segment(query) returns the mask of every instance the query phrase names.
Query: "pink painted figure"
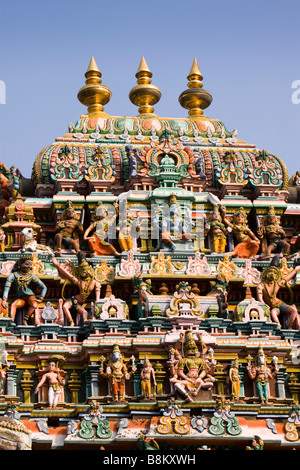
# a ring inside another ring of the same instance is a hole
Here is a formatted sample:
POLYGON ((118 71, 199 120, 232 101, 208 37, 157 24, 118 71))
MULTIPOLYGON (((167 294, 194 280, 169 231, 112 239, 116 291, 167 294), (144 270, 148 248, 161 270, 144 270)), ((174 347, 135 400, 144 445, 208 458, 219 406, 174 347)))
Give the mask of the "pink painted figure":
POLYGON ((65 384, 65 380, 62 378, 58 369, 56 366, 55 362, 50 362, 46 373, 42 377, 42 378, 37 386, 35 390, 35 394, 37 394, 39 389, 48 381, 48 399, 50 408, 56 408, 59 397, 61 393, 61 386, 65 384))

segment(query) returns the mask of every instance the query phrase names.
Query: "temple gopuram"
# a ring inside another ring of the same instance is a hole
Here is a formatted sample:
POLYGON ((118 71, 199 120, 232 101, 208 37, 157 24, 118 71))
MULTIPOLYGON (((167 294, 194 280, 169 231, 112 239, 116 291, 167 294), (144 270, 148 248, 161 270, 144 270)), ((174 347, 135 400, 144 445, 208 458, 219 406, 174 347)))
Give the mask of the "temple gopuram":
POLYGON ((300 172, 291 176, 281 158, 238 138, 236 129, 228 130, 222 121, 207 117, 204 112, 212 102, 212 95, 203 88, 203 79, 196 58, 187 77, 187 88, 177 97, 183 109, 182 119, 156 116, 155 107, 161 97, 161 91, 152 82, 152 73, 143 57, 128 97, 137 108, 136 117, 109 116, 104 110, 111 97, 111 90, 102 83, 102 75, 92 57, 77 97, 86 110, 76 123, 66 126, 67 132, 42 149, 33 161, 31 178, 25 178, 16 167, 2 157, 0 167, 1 202, 0 207, 0 357, 0 450, 147 450, 184 453, 200 450, 300 450, 300 317, 298 312, 300 305, 300 172))

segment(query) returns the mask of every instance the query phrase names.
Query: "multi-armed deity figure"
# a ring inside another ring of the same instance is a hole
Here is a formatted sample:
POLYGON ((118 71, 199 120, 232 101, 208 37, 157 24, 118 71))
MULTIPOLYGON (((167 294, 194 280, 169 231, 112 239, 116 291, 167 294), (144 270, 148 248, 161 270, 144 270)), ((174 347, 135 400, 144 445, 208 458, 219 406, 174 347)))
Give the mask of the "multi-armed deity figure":
POLYGON ((84 234, 84 239, 87 240, 93 256, 98 256, 111 255, 120 256, 120 253, 115 249, 113 245, 109 243, 106 239, 107 239, 108 232, 115 222, 118 214, 118 205, 116 202, 114 205, 115 213, 109 214, 107 210, 104 206, 102 202, 99 202, 96 208, 94 220, 86 230, 84 234), (89 236, 92 231, 95 232, 90 236, 89 236))
POLYGON ((55 245, 55 251, 57 256, 61 256, 61 251, 63 246, 67 249, 75 250, 76 254, 80 251, 79 242, 80 238, 83 234, 83 227, 70 200, 65 204, 65 208, 61 215, 61 217, 56 227, 56 233, 54 239, 55 245))
POLYGON ((25 307, 27 307, 27 311, 22 323, 26 325, 31 316, 34 315, 39 303, 43 301, 47 291, 47 286, 33 273, 33 261, 31 255, 22 255, 15 264, 10 275, 7 277, 3 294, 2 307, 7 309, 7 300, 12 286, 14 286, 16 299, 11 305, 10 312, 10 316, 13 322, 14 320, 18 309, 25 307), (34 285, 42 290, 37 296, 30 287, 34 285))
POLYGON ((300 265, 284 276, 279 267, 279 256, 273 258, 270 267, 265 268, 261 276, 261 281, 257 288, 257 300, 264 303, 270 307, 270 313, 272 320, 285 329, 300 329, 300 320, 296 305, 289 305, 277 297, 280 288, 285 287, 292 293, 289 283, 300 269, 300 265))
POLYGON ((275 211, 272 205, 269 210, 267 215, 264 217, 263 224, 260 230, 260 235, 262 239, 262 250, 264 254, 264 258, 270 258, 272 253, 275 254, 282 253, 284 257, 290 253, 290 245, 287 241, 285 232, 281 226, 280 226, 276 216, 275 211))
POLYGON ((176 391, 185 398, 186 401, 191 402, 201 389, 207 390, 212 388, 215 378, 209 374, 209 369, 208 358, 205 356, 208 349, 199 333, 198 337, 200 345, 200 351, 191 330, 186 330, 185 334, 182 333, 179 340, 174 347, 170 351, 169 367, 170 369, 170 382, 174 389, 176 391))
POLYGON ((224 224, 231 230, 238 244, 235 246, 233 251, 228 254, 241 258, 254 258, 258 251, 259 250, 260 242, 259 238, 251 231, 247 224, 247 216, 243 208, 241 208, 234 212, 231 222, 226 217, 226 210, 225 206, 221 206, 220 210, 224 224))
POLYGON ((217 253, 224 253, 227 241, 227 235, 228 231, 227 228, 223 222, 217 203, 213 206, 213 210, 209 217, 207 221, 206 228, 206 234, 210 237, 211 247, 212 252, 217 253))
POLYGON ((184 219, 181 208, 178 202, 175 194, 170 194, 168 205, 162 210, 161 206, 158 208, 153 221, 155 225, 159 228, 159 235, 160 239, 159 248, 167 248, 172 251, 176 251, 176 242, 183 240, 191 240, 193 235, 192 234, 193 222, 188 209, 187 208, 185 220, 184 219))
POLYGON ((86 260, 82 253, 78 252, 78 264, 77 268, 70 260, 69 263, 71 266, 71 272, 61 265, 60 265, 56 258, 52 258, 53 265, 57 268, 59 272, 65 279, 65 284, 70 283, 78 287, 79 293, 67 299, 64 299, 63 310, 66 317, 72 326, 75 324, 71 313, 82 315, 83 320, 86 321, 88 313, 84 306, 84 305, 94 290, 95 290, 95 300, 97 303, 100 299, 101 284, 95 280, 94 271, 91 265, 86 260))
POLYGON ((103 377, 109 381, 110 391, 113 397, 113 401, 125 401, 125 381, 130 379, 131 375, 136 371, 136 367, 134 364, 134 359, 132 356, 131 361, 130 372, 128 369, 127 365, 124 363, 123 358, 118 345, 115 344, 109 361, 104 372, 104 368, 103 364, 105 359, 102 355, 99 371, 100 376, 103 377))
POLYGON ((252 358, 248 355, 248 363, 247 368, 248 374, 251 379, 255 381, 257 392, 261 402, 267 404, 269 396, 269 379, 273 379, 278 374, 279 368, 277 362, 277 358, 275 355, 272 360, 272 367, 269 367, 262 347, 259 347, 257 354, 255 364, 250 363, 252 358))

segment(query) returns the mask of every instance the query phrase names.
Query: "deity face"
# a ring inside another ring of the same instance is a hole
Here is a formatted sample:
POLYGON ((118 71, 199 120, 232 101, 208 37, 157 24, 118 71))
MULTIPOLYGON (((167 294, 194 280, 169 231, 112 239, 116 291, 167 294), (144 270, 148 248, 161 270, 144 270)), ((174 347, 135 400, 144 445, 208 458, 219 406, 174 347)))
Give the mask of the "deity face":
POLYGON ((48 367, 49 371, 54 371, 56 370, 56 366, 54 362, 50 362, 48 367))
POLYGON ((75 210, 71 208, 67 208, 69 209, 66 212, 66 219, 71 219, 75 218, 75 210))
POLYGON ((78 274, 79 272, 79 277, 82 279, 86 279, 92 277, 93 277, 89 266, 84 264, 84 265, 79 267, 78 274))
POLYGON ((277 280, 277 271, 274 271, 276 270, 271 268, 266 272, 265 277, 265 279, 270 282, 273 281, 277 280))
POLYGON ((81 268, 79 271, 80 276, 81 278, 85 278, 88 277, 88 273, 86 269, 85 268, 81 268))
POLYGON ((257 359, 257 363, 259 367, 260 366, 265 365, 265 356, 263 355, 259 355, 257 359))
POLYGON ((245 220, 244 215, 243 213, 239 212, 235 215, 234 221, 236 224, 240 224, 244 223, 245 220))
POLYGON ((99 219, 102 219, 106 217, 107 215, 107 211, 103 208, 101 208, 97 210, 96 214, 99 219))
POLYGON ((217 212, 213 212, 212 216, 212 220, 217 220, 217 221, 221 220, 221 217, 219 213, 217 212))
POLYGON ((23 261, 20 267, 21 272, 26 273, 30 272, 32 270, 33 266, 32 260, 28 259, 28 260, 23 261))
POLYGON ((119 353, 121 352, 116 351, 112 353, 112 362, 117 362, 121 360, 122 358, 121 354, 119 353))
POLYGON ((186 350, 185 355, 187 357, 193 357, 197 356, 198 349, 196 348, 188 348, 190 349, 186 350))
POLYGON ((159 146, 167 155, 171 150, 172 148, 172 142, 171 138, 163 137, 160 139, 159 146))
POLYGON ((269 215, 267 219, 267 224, 270 225, 276 225, 277 223, 277 219, 275 215, 269 215))

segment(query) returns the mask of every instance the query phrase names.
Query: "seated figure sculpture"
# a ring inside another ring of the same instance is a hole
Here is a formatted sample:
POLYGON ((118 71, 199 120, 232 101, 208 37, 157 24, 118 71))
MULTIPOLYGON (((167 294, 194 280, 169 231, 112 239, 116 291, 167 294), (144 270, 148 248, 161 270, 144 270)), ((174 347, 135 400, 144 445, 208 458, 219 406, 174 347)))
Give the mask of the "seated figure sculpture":
POLYGON ((272 254, 282 253, 283 256, 287 256, 290 252, 290 245, 287 241, 285 232, 279 224, 273 206, 271 206, 267 214, 264 218, 262 227, 260 230, 260 235, 262 239, 262 250, 264 254, 263 258, 266 259, 270 258, 272 254))
POLYGON ((237 241, 237 244, 232 252, 228 253, 229 254, 241 258, 254 258, 258 251, 259 250, 260 242, 259 238, 251 231, 247 224, 247 217, 245 212, 242 207, 234 213, 231 222, 226 217, 226 210, 225 206, 221 206, 220 210, 224 224, 231 230, 233 234, 237 241))
POLYGON ((27 310, 26 314, 23 320, 23 324, 26 325, 29 319, 35 312, 38 307, 38 304, 43 301, 47 291, 47 287, 33 272, 33 263, 31 255, 23 255, 15 264, 10 275, 7 277, 3 294, 2 307, 7 309, 7 299, 9 295, 11 287, 14 285, 17 299, 11 304, 10 313, 11 320, 14 321, 18 309, 22 308, 26 306, 27 310), (30 285, 34 285, 41 288, 41 292, 38 296, 31 290, 30 285))
POLYGON ((193 222, 190 214, 188 210, 186 220, 184 220, 181 209, 175 194, 170 194, 168 205, 163 212, 159 207, 155 217, 154 218, 154 222, 159 228, 159 236, 160 240, 158 248, 166 248, 174 252, 177 249, 176 242, 183 240, 187 241, 192 239, 192 233, 193 222))
POLYGON ((109 229, 114 223, 116 219, 118 211, 118 206, 115 202, 114 206, 116 211, 115 214, 108 214, 108 212, 103 205, 102 202, 99 202, 95 211, 95 217, 93 221, 90 225, 86 230, 84 234, 84 239, 88 241, 92 254, 92 256, 98 256, 111 255, 120 256, 120 254, 113 246, 113 245, 106 241, 107 235, 109 229), (89 234, 94 231, 92 235, 89 234))
POLYGON ((80 251, 79 244, 79 240, 83 233, 83 228, 80 222, 72 204, 70 200, 65 204, 65 208, 58 223, 56 227, 56 233, 54 239, 55 245, 55 252, 56 256, 61 256, 61 251, 63 246, 68 249, 75 250, 76 254, 80 251))
POLYGON ((283 276, 279 266, 280 261, 278 256, 273 258, 270 267, 265 268, 261 276, 261 282, 257 287, 257 300, 264 303, 270 307, 270 313, 272 320, 285 329, 300 329, 300 318, 297 309, 295 305, 288 305, 277 296, 280 288, 287 287, 291 292, 291 289, 288 283, 300 270, 300 266, 298 266, 285 276, 283 276))
POLYGON ((215 380, 208 372, 208 368, 209 364, 205 355, 208 349, 199 333, 198 336, 202 350, 200 351, 193 337, 193 334, 191 330, 186 330, 185 334, 180 334, 180 339, 176 344, 174 350, 172 350, 171 357, 169 362, 170 368, 170 382, 178 393, 184 397, 185 401, 191 402, 201 389, 207 390, 211 389, 215 380), (183 356, 179 350, 181 344, 183 351, 183 356))

